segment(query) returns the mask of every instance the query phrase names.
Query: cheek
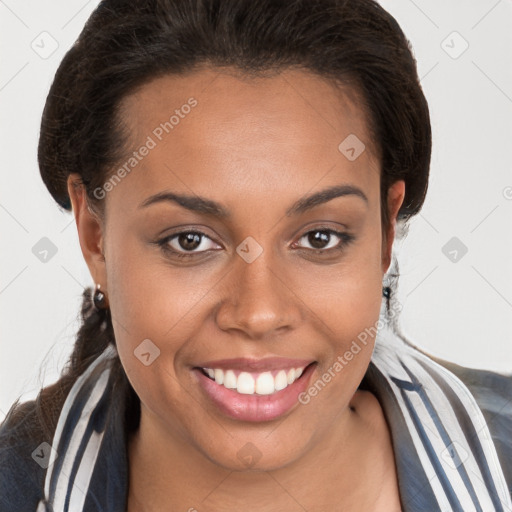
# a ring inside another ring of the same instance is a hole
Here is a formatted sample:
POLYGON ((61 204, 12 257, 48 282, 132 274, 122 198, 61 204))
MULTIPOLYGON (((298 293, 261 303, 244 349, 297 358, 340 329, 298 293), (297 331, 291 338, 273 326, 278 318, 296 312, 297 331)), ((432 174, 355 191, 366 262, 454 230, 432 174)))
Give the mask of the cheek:
POLYGON ((186 273, 176 271, 158 256, 158 248, 144 248, 141 242, 132 238, 128 234, 117 239, 111 238, 107 261, 108 290, 114 329, 119 354, 127 374, 142 375, 149 386, 152 379, 157 379, 156 369, 173 375, 173 360, 192 335, 194 307, 200 300, 200 289, 186 277, 186 273))
POLYGON ((158 414, 164 403, 168 415, 172 415, 172 411, 183 410, 183 403, 178 403, 183 394, 183 385, 176 371, 183 349, 193 337, 195 308, 200 298, 197 287, 187 281, 156 257, 148 257, 149 252, 137 248, 137 243, 131 243, 128 236, 111 251, 112 261, 116 263, 107 268, 108 284, 114 330, 119 357, 130 383, 146 408, 158 414))
MULTIPOLYGON (((379 241, 379 231, 375 230, 359 240, 342 265, 332 268, 330 272, 322 277, 323 287, 310 280, 309 287, 312 291, 308 299, 309 303, 314 305, 314 310, 319 313, 323 322, 328 329, 324 327, 324 331, 330 342, 330 350, 322 355, 322 372, 328 371, 341 376, 335 380, 353 392, 359 383, 370 361, 377 332, 382 301, 382 286, 381 253, 379 241)), ((332 392, 337 386, 333 386, 332 392)))
POLYGON ((316 270, 309 283, 309 287, 311 291, 309 300, 314 304, 321 304, 321 310, 325 312, 324 316, 336 324, 343 324, 347 329, 350 325, 364 327, 376 321, 379 315, 382 298, 382 274, 380 235, 378 229, 366 231, 347 251, 346 256, 338 266, 326 267, 322 270, 316 270))
POLYGON ((109 249, 110 258, 107 262, 108 290, 111 298, 112 310, 120 326, 122 336, 128 336, 133 339, 154 337, 158 339, 178 329, 182 329, 186 322, 182 322, 201 298, 201 288, 197 285, 201 277, 199 272, 181 269, 168 263, 158 247, 140 239, 126 230, 123 235, 111 237, 109 249))
POLYGON ((316 303, 315 310, 321 312, 322 319, 329 329, 324 328, 325 336, 330 341, 328 345, 324 344, 319 352, 317 374, 301 399, 303 403, 314 402, 326 421, 333 421, 345 405, 349 404, 361 382, 371 360, 379 324, 379 317, 382 301, 382 286, 378 273, 354 273, 342 280, 338 280, 335 286, 330 287, 330 296, 325 295, 323 301, 316 303))

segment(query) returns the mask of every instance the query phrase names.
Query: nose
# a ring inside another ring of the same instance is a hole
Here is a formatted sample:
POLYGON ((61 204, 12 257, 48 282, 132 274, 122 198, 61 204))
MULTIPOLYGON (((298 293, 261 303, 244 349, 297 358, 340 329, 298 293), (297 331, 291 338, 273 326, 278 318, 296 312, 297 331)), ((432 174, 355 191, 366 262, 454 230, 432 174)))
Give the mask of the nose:
POLYGON ((293 285, 290 281, 289 274, 271 260, 270 251, 264 251, 254 262, 248 263, 236 255, 233 264, 235 268, 228 274, 229 284, 225 289, 225 297, 217 311, 216 320, 220 329, 227 331, 242 331, 246 338, 253 339, 271 338, 280 333, 296 328, 301 319, 300 301, 293 291, 293 285))

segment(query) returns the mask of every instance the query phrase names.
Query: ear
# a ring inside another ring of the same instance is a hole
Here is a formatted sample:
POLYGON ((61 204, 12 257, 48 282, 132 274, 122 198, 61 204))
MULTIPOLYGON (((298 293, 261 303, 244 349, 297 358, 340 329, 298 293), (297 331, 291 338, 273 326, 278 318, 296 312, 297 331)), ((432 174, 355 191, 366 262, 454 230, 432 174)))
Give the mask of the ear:
POLYGON ((382 269, 384 275, 387 271, 391 262, 392 247, 396 231, 396 220, 398 212, 403 202, 405 194, 405 183, 403 180, 399 180, 391 185, 388 189, 387 205, 389 221, 389 226, 386 231, 383 232, 382 257, 382 269))
POLYGON ((90 209, 87 200, 85 187, 79 174, 73 173, 68 176, 67 185, 68 193, 71 201, 73 213, 75 218, 81 249, 87 265, 94 282, 100 284, 102 291, 106 292, 106 269, 104 253, 104 228, 102 220, 98 215, 90 209))

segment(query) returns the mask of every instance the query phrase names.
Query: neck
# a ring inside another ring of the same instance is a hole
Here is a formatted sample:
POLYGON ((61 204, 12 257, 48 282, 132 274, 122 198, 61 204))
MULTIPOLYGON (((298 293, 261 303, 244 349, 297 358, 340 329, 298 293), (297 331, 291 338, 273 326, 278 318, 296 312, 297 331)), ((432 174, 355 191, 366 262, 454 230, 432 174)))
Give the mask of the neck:
POLYGON ((389 481, 389 443, 383 443, 383 433, 376 429, 375 421, 369 417, 364 401, 356 399, 357 392, 352 402, 333 423, 329 433, 298 459, 281 468, 265 471, 234 471, 221 467, 206 457, 189 442, 172 435, 142 405, 140 428, 129 440, 129 451, 130 476, 127 512, 151 512, 159 510, 175 510, 207 512, 224 512, 241 509, 249 509, 261 511, 336 510, 375 510, 374 506, 389 481))

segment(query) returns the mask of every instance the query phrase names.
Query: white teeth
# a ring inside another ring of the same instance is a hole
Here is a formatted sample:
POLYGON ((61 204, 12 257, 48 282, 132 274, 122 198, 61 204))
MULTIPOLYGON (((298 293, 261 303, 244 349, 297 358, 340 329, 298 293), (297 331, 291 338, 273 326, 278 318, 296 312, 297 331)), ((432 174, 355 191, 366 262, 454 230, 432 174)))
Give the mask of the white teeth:
POLYGON ((237 387, 237 378, 235 374, 232 370, 229 370, 225 372, 224 376, 224 380, 223 384, 226 388, 231 389, 236 389, 237 387))
POLYGON ((274 383, 274 379, 271 372, 264 372, 257 377, 255 389, 256 393, 262 395, 271 394, 275 392, 274 383))
POLYGON ((288 370, 280 370, 275 376, 269 371, 258 374, 254 374, 247 372, 242 372, 237 376, 233 370, 225 370, 219 369, 203 368, 206 374, 218 384, 230 389, 236 390, 239 394, 249 394, 268 395, 281 390, 292 384, 302 375, 304 368, 292 368, 288 370))
MULTIPOLYGON (((213 370, 214 375, 213 378, 215 379, 216 383, 222 385, 224 381, 224 373, 223 371, 219 369, 214 369, 216 370, 213 370)), ((211 369, 207 369, 208 374, 212 379, 212 376, 210 372, 212 372, 212 370, 211 369)))
POLYGON ((245 372, 241 372, 238 377, 237 382, 237 389, 238 393, 245 394, 254 394, 255 388, 255 382, 253 377, 249 373, 245 372))
POLYGON ((274 386, 276 391, 281 390, 287 387, 288 384, 287 379, 287 375, 285 371, 284 370, 280 370, 276 376, 275 378, 275 382, 274 386))

